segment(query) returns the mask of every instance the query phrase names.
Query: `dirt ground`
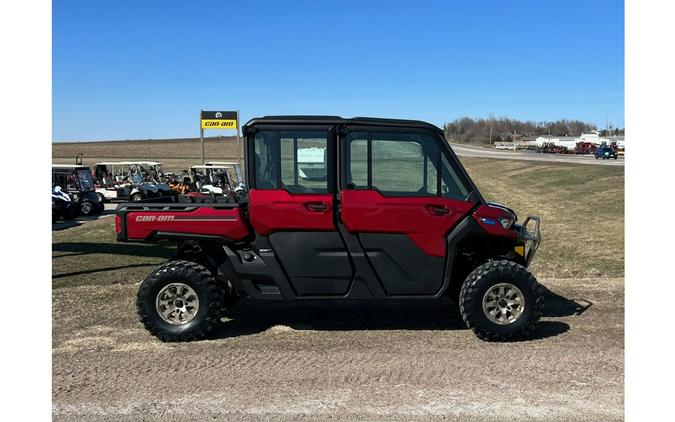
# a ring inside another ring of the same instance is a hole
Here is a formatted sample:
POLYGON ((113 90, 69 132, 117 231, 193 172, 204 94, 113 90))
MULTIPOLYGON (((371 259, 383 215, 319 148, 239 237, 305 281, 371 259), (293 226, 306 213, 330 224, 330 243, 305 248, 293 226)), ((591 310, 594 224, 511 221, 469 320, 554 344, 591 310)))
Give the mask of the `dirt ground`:
POLYGON ((623 419, 623 279, 546 279, 540 280, 548 289, 546 311, 536 339, 510 344, 483 343, 466 329, 450 302, 399 302, 374 306, 351 303, 315 303, 299 305, 242 301, 232 310, 211 340, 180 344, 165 344, 150 336, 137 321, 133 299, 137 287, 129 284, 66 287, 53 290, 53 415, 55 421, 222 420, 420 420, 501 421, 505 420, 570 421, 610 421, 623 419))

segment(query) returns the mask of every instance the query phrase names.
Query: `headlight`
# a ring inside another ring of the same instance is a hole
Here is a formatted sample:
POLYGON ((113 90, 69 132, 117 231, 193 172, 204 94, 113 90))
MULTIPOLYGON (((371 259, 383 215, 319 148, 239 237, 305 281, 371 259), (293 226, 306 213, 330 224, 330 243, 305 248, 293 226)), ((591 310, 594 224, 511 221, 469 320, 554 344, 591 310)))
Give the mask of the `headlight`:
POLYGON ((514 220, 510 218, 501 217, 503 218, 499 218, 499 220, 504 229, 510 229, 514 223, 514 220))

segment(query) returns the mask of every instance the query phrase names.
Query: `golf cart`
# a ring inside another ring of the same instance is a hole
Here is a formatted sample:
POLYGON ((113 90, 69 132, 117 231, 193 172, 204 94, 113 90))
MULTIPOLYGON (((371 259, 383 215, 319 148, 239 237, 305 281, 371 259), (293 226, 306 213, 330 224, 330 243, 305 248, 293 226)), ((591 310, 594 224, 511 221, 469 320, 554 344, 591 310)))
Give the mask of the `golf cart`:
POLYGON ((161 192, 156 183, 147 180, 152 177, 151 170, 156 171, 155 165, 161 165, 161 163, 153 162, 101 162, 95 164, 95 174, 97 181, 96 194, 100 197, 107 201, 115 200, 136 201, 151 198, 171 195, 171 191, 165 182, 161 192))
POLYGON ((161 167, 163 163, 154 161, 139 161, 136 163, 140 168, 141 172, 146 182, 152 183, 157 187, 159 196, 170 196, 177 194, 169 186, 166 180, 165 174, 163 172, 161 167))
POLYGON ((243 172, 241 166, 238 162, 224 162, 210 161, 206 161, 205 164, 207 166, 220 166, 225 168, 228 173, 232 182, 236 185, 240 184, 245 183, 243 172))
POLYGON ((94 183, 90 169, 86 166, 82 165, 58 164, 52 164, 52 187, 60 186, 62 192, 70 196, 76 209, 79 214, 87 216, 99 213, 104 210, 104 205, 94 190, 94 183))
POLYGON ((210 162, 202 165, 194 165, 190 167, 189 176, 193 186, 193 191, 203 194, 210 195, 227 195, 234 191, 237 186, 237 181, 240 174, 239 163, 220 163, 210 162), (235 171, 236 181, 232 176, 231 171, 235 171))

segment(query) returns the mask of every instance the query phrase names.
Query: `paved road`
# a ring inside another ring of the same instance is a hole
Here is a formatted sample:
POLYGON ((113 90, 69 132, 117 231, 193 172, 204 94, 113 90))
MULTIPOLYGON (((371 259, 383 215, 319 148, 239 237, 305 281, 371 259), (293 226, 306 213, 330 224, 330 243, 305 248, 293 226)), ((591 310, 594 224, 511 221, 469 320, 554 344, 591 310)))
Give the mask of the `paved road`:
POLYGON ((553 293, 548 293, 546 309, 537 339, 507 344, 481 342, 465 329, 448 302, 364 305, 323 303, 298 305, 242 301, 229 313, 226 321, 212 339, 193 343, 164 344, 147 334, 137 321, 134 306, 135 285, 89 286, 53 289, 53 415, 55 421, 220 420, 266 421, 369 420, 425 421, 430 420, 497 421, 618 421, 623 419, 623 279, 617 279, 541 280, 553 293))
POLYGON ((606 160, 596 159, 592 156, 578 155, 554 154, 546 154, 529 151, 508 151, 456 144, 450 144, 452 148, 458 156, 473 157, 479 157, 501 159, 521 160, 545 162, 570 163, 596 165, 619 166, 624 166, 625 160, 622 158, 606 160))

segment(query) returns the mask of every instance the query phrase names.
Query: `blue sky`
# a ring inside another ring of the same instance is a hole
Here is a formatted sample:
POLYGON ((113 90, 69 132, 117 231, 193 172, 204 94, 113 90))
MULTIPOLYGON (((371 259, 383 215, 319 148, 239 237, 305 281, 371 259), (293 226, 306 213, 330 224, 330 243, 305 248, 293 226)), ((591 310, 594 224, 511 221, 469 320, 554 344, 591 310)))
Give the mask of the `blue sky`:
MULTIPOLYGON (((240 1, 53 1, 53 140, 58 141, 191 137, 199 135, 198 116, 200 109, 240 109, 242 121, 257 116, 273 114, 320 114, 421 119, 439 125, 459 117, 504 116, 538 121, 564 118, 585 120, 604 128, 607 117, 616 126, 624 125, 624 18, 622 1, 359 1, 240 1)), ((221 131, 208 131, 207 137, 228 133, 221 131)))

